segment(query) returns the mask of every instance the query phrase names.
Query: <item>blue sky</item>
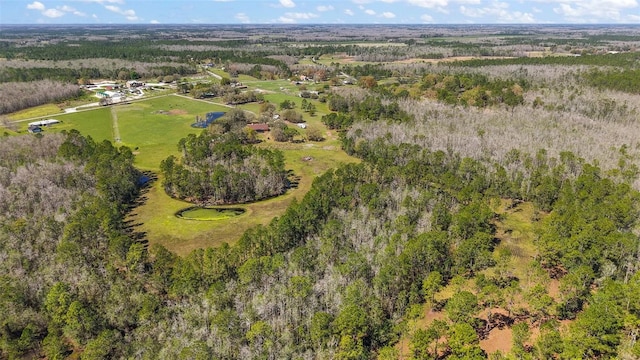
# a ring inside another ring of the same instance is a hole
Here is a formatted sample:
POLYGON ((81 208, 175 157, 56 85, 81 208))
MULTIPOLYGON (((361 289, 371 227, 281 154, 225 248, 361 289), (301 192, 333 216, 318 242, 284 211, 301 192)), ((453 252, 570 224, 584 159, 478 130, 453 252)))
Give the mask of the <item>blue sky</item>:
POLYGON ((197 1, 175 0, 0 0, 0 24, 177 24, 275 24, 306 23, 327 24, 334 23, 381 24, 416 24, 420 23, 435 24, 553 23, 598 24, 640 24, 640 0, 342 0, 201 0, 197 1))

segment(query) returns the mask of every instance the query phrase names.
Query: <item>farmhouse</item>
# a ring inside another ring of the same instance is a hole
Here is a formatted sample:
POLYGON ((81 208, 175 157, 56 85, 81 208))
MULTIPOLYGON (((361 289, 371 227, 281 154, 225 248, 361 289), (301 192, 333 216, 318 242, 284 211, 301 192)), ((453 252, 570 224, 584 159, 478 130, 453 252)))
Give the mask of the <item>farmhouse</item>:
POLYGON ((131 81, 127 81, 126 86, 130 89, 144 86, 145 84, 142 82, 134 80, 129 80, 131 81))
POLYGON ((261 133, 269 131, 269 127, 268 124, 259 123, 257 124, 248 124, 247 127, 257 132, 259 132, 261 133))
POLYGON ((44 120, 40 120, 35 122, 28 123, 29 128, 30 127, 34 126, 35 127, 47 126, 60 123, 60 121, 55 119, 48 119, 44 120))
POLYGON ((116 98, 121 96, 123 95, 119 92, 109 91, 99 91, 101 92, 97 92, 97 95, 104 98, 116 98))

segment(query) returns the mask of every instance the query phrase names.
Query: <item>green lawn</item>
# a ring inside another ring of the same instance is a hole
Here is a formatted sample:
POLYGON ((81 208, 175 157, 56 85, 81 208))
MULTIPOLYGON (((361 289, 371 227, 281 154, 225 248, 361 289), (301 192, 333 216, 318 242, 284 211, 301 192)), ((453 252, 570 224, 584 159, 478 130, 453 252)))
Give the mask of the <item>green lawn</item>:
POLYGON ((85 135, 91 136, 96 141, 108 140, 113 141, 111 112, 109 108, 99 108, 95 110, 73 113, 57 117, 55 117, 63 122, 61 127, 56 126, 56 129, 76 129, 85 135))
POLYGON ((26 109, 6 115, 11 120, 20 120, 51 115, 60 113, 62 110, 58 105, 54 104, 46 104, 26 109))
POLYGON ((136 164, 140 169, 157 170, 161 161, 172 154, 177 154, 177 142, 191 133, 197 133, 202 130, 191 127, 197 115, 203 118, 207 112, 218 111, 228 111, 228 108, 218 105, 188 99, 176 96, 167 96, 129 105, 113 107, 117 113, 120 136, 123 145, 131 147, 136 154, 136 164))
POLYGON ((231 77, 229 73, 224 71, 220 69, 212 68, 210 68, 206 70, 222 77, 230 79, 231 77))
MULTIPOLYGON (((112 125, 110 109, 102 107, 94 110, 51 116, 52 119, 56 119, 61 121, 61 123, 48 127, 44 128, 44 132, 58 132, 64 130, 68 131, 73 129, 77 130, 86 136, 90 136, 96 141, 108 140, 112 141, 112 125)), ((27 121, 20 123, 20 133, 26 133, 28 125, 27 121)))
MULTIPOLYGON (((136 166, 144 170, 157 171, 162 160, 172 154, 178 154, 177 144, 180 139, 191 133, 197 133, 202 130, 190 126, 195 120, 196 116, 204 117, 207 112, 218 111, 228 112, 228 107, 172 95, 159 97, 129 104, 115 105, 111 107, 102 107, 91 110, 54 116, 63 123, 45 129, 45 132, 76 129, 85 135, 89 135, 96 141, 108 140, 115 141, 112 110, 116 113, 121 144, 130 147, 136 155, 136 166)), ((26 133, 27 121, 21 124, 21 131, 26 133)))

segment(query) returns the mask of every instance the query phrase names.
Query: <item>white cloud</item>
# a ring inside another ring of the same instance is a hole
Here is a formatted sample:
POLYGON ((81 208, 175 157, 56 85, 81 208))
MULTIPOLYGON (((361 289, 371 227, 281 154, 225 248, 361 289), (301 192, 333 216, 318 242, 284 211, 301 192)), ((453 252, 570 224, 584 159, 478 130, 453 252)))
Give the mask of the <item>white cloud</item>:
POLYGON ((353 16, 354 14, 354 12, 352 10, 348 9, 347 8, 344 12, 345 14, 349 16, 353 16))
POLYGON ((407 2, 412 5, 427 8, 445 7, 449 5, 449 0, 408 0, 407 2))
POLYGON ((317 6, 316 9, 317 11, 322 12, 330 11, 334 10, 334 7, 331 5, 319 5, 321 6, 317 6))
POLYGON ((48 9, 42 12, 42 16, 43 15, 50 18, 57 18, 63 16, 65 13, 59 10, 51 8, 52 9, 48 9))
POLYGON ((56 8, 64 12, 71 13, 74 15, 83 17, 87 15, 86 14, 72 7, 67 5, 63 5, 63 6, 56 8))
POLYGON ((92 14, 92 18, 97 19, 98 19, 98 16, 96 14, 92 14))
POLYGON ((433 17, 428 14, 425 14, 421 15, 420 19, 424 22, 431 22, 433 21, 433 17))
POLYGON ((287 18, 287 17, 282 16, 278 18, 278 22, 286 24, 291 24, 296 23, 296 20, 291 18, 287 18))
MULTIPOLYGON (((472 5, 477 5, 481 4, 482 0, 405 0, 408 4, 420 7, 427 8, 435 8, 444 13, 448 13, 446 8, 452 3, 472 5)), ((386 2, 391 2, 394 0, 380 0, 386 2)))
POLYGON ((33 3, 27 5, 27 9, 33 10, 37 10, 41 11, 45 10, 45 5, 38 1, 34 1, 33 3))
POLYGON ((487 19, 491 22, 495 21, 499 23, 534 23, 535 19, 534 15, 530 13, 526 13, 519 11, 509 11, 509 4, 504 2, 495 1, 488 6, 477 8, 470 8, 463 6, 465 5, 460 6, 460 13, 467 17, 476 18, 482 18, 484 22, 488 16, 493 19, 487 19))
POLYGON ((150 24, 159 24, 161 23, 157 20, 152 20, 151 19, 150 24))
POLYGON ((317 18, 318 16, 317 14, 309 13, 294 13, 288 12, 283 15, 287 18, 301 20, 308 20, 313 18, 317 18))
POLYGON ((77 10, 71 6, 65 5, 59 6, 56 8, 51 8, 47 9, 45 5, 38 1, 34 1, 33 3, 27 4, 27 9, 40 11, 43 16, 50 18, 58 18, 64 16, 67 12, 75 15, 84 17, 86 14, 77 10))
POLYGON ((114 12, 119 13, 122 11, 118 6, 112 5, 106 5, 105 8, 110 11, 114 12))
POLYGON ((235 15, 235 19, 239 20, 242 23, 249 23, 251 22, 249 16, 245 13, 238 13, 235 15))
POLYGON ((383 17, 389 19, 395 18, 397 16, 394 13, 390 12, 384 12, 380 15, 383 17))
POLYGON ((372 15, 372 16, 376 14, 376 12, 375 11, 371 9, 368 9, 364 11, 366 14, 371 15, 372 15))
MULTIPOLYGON (((562 16, 567 20, 571 22, 601 22, 605 21, 622 22, 633 22, 637 21, 637 14, 630 14, 630 10, 639 7, 638 0, 585 0, 581 1, 569 0, 559 0, 554 2, 559 5, 553 8, 554 12, 562 16)), ((550 2, 543 0, 538 0, 538 2, 550 2)))
POLYGON ((113 5, 107 5, 103 6, 108 10, 119 14, 125 16, 126 19, 130 21, 134 21, 139 20, 134 10, 130 9, 126 10, 120 8, 120 7, 113 5))
POLYGON ((292 8, 296 6, 296 4, 291 0, 279 0, 281 6, 288 8, 292 8))
POLYGON ((82 0, 85 2, 90 2, 102 4, 107 3, 124 4, 124 0, 82 0))

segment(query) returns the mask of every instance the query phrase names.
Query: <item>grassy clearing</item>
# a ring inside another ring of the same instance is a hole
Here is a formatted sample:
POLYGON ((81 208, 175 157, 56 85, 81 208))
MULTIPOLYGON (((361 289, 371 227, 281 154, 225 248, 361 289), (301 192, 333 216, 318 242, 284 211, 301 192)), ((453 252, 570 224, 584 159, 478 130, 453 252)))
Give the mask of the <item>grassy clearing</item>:
POLYGON ((170 155, 178 155, 177 144, 180 139, 192 133, 197 133, 202 130, 191 127, 197 115, 203 118, 207 112, 216 111, 229 111, 226 107, 176 96, 168 96, 128 105, 115 107, 117 115, 122 144, 130 147, 136 152, 136 166, 142 169, 158 171, 160 162, 170 155))
POLYGON ((247 213, 220 221, 204 221, 179 219, 174 214, 192 204, 170 198, 162 189, 161 180, 156 181, 143 197, 143 204, 137 207, 131 218, 133 222, 139 224, 139 231, 145 232, 150 242, 160 244, 182 257, 195 249, 236 242, 246 230, 259 224, 266 225, 275 217, 282 215, 294 198, 301 199, 310 189, 314 178, 341 163, 351 163, 359 160, 349 156, 341 150, 337 137, 333 136, 321 143, 277 143, 270 141, 265 141, 258 146, 283 150, 287 169, 293 171, 295 175, 300 177, 298 188, 289 189, 284 195, 259 202, 241 205, 247 213))
MULTIPOLYGON (((114 137, 111 110, 116 112, 121 144, 129 147, 136 153, 136 166, 144 170, 158 171, 161 161, 170 155, 178 155, 177 144, 180 139, 192 133, 197 133, 202 130, 190 126, 195 120, 196 116, 204 117, 207 112, 216 111, 228 111, 227 107, 211 103, 194 100, 178 96, 164 96, 129 104, 117 105, 110 107, 102 107, 91 110, 54 116, 63 123, 45 129, 45 132, 76 129, 85 135, 89 135, 96 141, 108 140, 115 141, 114 137)), ((26 132, 27 122, 21 124, 21 132, 26 132)))
POLYGON ((258 81, 257 80, 251 81, 244 81, 243 83, 251 88, 253 87, 268 91, 278 92, 289 91, 295 91, 297 94, 297 89, 296 85, 285 79, 279 79, 281 80, 258 81))
POLYGON ((106 140, 113 141, 111 113, 110 108, 104 107, 90 111, 78 112, 57 116, 55 117, 63 122, 59 125, 55 125, 54 129, 57 131, 75 129, 86 136, 90 136, 96 141, 101 141, 106 140))
POLYGON ((33 118, 47 116, 60 113, 63 111, 58 105, 52 104, 46 104, 26 109, 6 115, 9 119, 15 121, 33 118))
POLYGON ((239 74, 235 79, 239 81, 244 83, 245 82, 258 81, 260 80, 256 78, 248 75, 243 74, 239 74))
POLYGON ((536 250, 534 240, 533 220, 536 216, 535 210, 532 203, 527 202, 511 207, 511 200, 502 200, 496 212, 501 215, 502 219, 496 223, 497 228, 496 237, 501 241, 495 250, 498 251, 504 248, 510 251, 512 255, 509 267, 515 276, 521 279, 525 278, 529 270, 529 267, 536 254, 536 250))
MULTIPOLYGON (((96 141, 113 140, 112 134, 111 117, 111 113, 109 108, 98 108, 94 110, 78 112, 66 114, 56 115, 54 118, 61 121, 61 123, 44 128, 44 132, 59 132, 65 130, 70 130, 75 129, 86 136, 90 136, 96 141)), ((27 133, 28 122, 22 122, 19 126, 19 133, 27 133)))
POLYGON ((208 71, 222 77, 227 78, 231 78, 230 74, 220 69, 210 68, 206 70, 208 71))

